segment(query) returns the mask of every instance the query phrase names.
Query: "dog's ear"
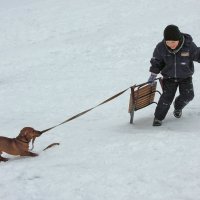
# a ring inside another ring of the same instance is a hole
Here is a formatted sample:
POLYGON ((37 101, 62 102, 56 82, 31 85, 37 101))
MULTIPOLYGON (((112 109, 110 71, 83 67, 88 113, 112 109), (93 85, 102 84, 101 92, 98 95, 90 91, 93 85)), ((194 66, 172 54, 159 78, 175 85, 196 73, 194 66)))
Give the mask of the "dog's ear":
POLYGON ((22 136, 26 136, 27 134, 27 127, 24 127, 20 132, 21 137, 22 136))
POLYGON ((25 127, 20 131, 20 135, 25 137, 28 136, 34 135, 35 130, 33 128, 29 127, 25 127))

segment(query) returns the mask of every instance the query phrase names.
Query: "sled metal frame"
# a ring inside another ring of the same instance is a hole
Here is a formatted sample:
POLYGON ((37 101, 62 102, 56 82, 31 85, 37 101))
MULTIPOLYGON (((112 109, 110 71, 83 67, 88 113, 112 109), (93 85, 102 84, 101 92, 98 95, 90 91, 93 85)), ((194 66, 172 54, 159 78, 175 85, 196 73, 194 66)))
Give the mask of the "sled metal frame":
POLYGON ((157 80, 159 80, 162 88, 162 80, 163 79, 159 78, 155 80, 155 83, 151 84, 149 82, 143 83, 139 85, 132 86, 131 89, 130 99, 129 104, 129 108, 128 112, 130 113, 130 124, 133 124, 134 115, 135 111, 139 110, 148 106, 154 103, 156 104, 158 103, 154 101, 155 97, 155 94, 158 93, 161 95, 161 94, 157 89, 156 91, 157 85, 157 80))

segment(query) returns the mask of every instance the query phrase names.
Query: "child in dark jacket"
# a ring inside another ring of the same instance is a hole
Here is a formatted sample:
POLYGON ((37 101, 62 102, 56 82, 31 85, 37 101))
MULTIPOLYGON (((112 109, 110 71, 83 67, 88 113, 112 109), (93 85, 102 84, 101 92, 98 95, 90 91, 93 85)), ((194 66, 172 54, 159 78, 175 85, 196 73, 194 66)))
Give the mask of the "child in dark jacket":
POLYGON ((151 74, 148 81, 153 82, 157 75, 157 74, 161 73, 163 77, 163 92, 160 98, 154 114, 155 116, 153 123, 153 126, 160 126, 165 118, 176 93, 178 87, 179 89, 179 96, 176 97, 174 103, 174 111, 173 113, 176 118, 180 118, 182 114, 182 110, 194 97, 194 92, 193 87, 192 76, 194 72, 194 66, 193 61, 196 61, 200 63, 200 47, 197 47, 193 41, 192 37, 189 34, 181 33, 178 27, 174 25, 168 25, 164 31, 164 40, 157 44, 150 62, 151 64, 150 70, 151 74))

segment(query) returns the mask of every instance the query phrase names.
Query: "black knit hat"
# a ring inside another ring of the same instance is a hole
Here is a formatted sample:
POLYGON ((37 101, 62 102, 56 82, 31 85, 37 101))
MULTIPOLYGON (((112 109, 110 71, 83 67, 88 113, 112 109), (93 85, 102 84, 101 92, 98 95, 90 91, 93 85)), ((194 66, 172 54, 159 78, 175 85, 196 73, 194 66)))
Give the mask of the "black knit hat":
POLYGON ((180 40, 182 35, 182 34, 177 26, 173 25, 169 25, 165 28, 164 33, 164 37, 165 41, 169 40, 176 41, 180 40))

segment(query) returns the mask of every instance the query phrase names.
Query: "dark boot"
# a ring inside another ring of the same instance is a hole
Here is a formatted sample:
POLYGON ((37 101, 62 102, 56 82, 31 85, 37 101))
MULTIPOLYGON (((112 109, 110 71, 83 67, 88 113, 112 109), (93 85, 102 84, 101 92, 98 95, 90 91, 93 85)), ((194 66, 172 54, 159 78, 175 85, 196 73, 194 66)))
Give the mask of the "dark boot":
POLYGON ((161 126, 162 124, 162 120, 159 120, 156 118, 155 117, 152 125, 155 126, 161 126))
POLYGON ((175 109, 173 113, 176 118, 181 118, 182 114, 182 110, 177 110, 175 109))

